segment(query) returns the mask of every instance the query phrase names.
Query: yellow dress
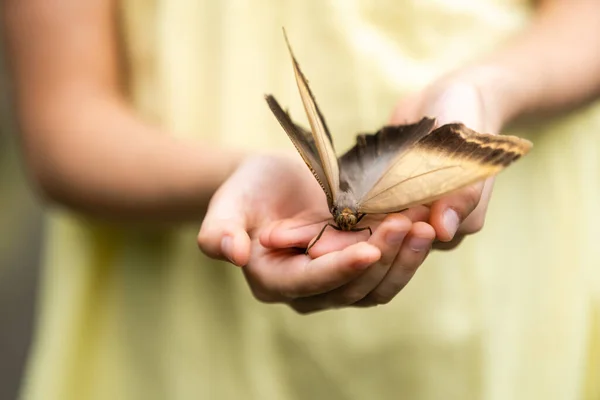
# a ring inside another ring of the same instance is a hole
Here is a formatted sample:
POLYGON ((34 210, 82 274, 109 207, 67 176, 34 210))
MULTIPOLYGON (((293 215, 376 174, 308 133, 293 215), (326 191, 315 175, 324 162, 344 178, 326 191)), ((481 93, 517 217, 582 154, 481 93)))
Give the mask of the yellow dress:
MULTIPOLYGON (((172 231, 145 232, 93 223, 66 211, 51 212, 36 340, 24 391, 24 399, 220 399, 486 399, 598 399, 600 370, 600 231, 596 209, 600 201, 600 104, 596 104, 569 116, 511 132, 534 140, 534 151, 498 178, 485 230, 466 241, 457 252, 432 254, 406 289, 389 305, 367 310, 350 309, 301 317, 283 305, 263 305, 252 298, 239 269, 204 257, 195 247, 196 225, 172 231)), ((356 132, 372 130, 386 121, 396 100, 447 71, 493 48, 528 23, 531 16, 530 4, 515 0, 394 0, 214 1, 202 0, 129 0, 121 2, 123 31, 130 70, 132 101, 144 116, 183 138, 196 136, 212 142, 251 148, 292 147, 263 101, 263 94, 272 91, 299 121, 304 119, 280 27, 285 26, 295 51, 333 131, 339 150, 349 147, 356 132)))

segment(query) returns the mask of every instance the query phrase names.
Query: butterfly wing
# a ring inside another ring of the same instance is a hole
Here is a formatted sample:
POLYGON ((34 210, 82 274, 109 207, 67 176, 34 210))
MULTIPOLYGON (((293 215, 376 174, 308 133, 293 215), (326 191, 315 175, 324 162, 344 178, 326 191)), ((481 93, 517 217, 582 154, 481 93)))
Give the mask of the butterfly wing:
POLYGON ((401 210, 416 205, 429 203, 455 190, 485 179, 496 174, 528 152, 532 146, 531 142, 517 137, 476 133, 462 124, 443 125, 424 137, 409 150, 395 160, 390 167, 359 202, 359 212, 364 213, 387 213, 401 210))
POLYGON ((342 190, 351 192, 355 198, 360 199, 364 197, 382 177, 392 162, 414 146, 418 141, 431 132, 435 124, 435 120, 431 118, 424 118, 419 122, 414 124, 386 126, 374 134, 357 135, 357 144, 347 152, 339 159, 340 169, 340 186, 342 190))
POLYGON ((331 136, 324 119, 317 105, 313 95, 293 53, 284 29, 284 35, 289 52, 292 59, 295 76, 300 95, 308 118, 321 165, 324 173, 326 182, 330 189, 332 198, 336 200, 339 189, 339 168, 337 158, 334 149, 331 136))
POLYGON ((305 162, 325 192, 329 206, 333 205, 333 195, 322 166, 315 141, 311 133, 302 127, 294 123, 288 113, 283 110, 275 98, 271 95, 267 95, 265 98, 271 110, 305 162))

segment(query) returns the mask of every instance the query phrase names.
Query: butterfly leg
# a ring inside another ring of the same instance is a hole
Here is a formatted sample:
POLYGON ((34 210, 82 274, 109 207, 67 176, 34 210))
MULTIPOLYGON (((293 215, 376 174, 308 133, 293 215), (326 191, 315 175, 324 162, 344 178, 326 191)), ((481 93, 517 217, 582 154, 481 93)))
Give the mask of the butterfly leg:
POLYGON ((358 224, 367 214, 363 214, 365 213, 361 214, 360 214, 357 219, 356 223, 358 224))
POLYGON ((314 240, 312 244, 309 245, 305 252, 305 254, 308 254, 309 251, 316 243, 321 237, 327 227, 330 226, 335 229, 337 230, 341 230, 340 228, 330 223, 327 223, 322 229, 315 240, 314 240))
MULTIPOLYGON (((367 228, 355 228, 350 231, 357 232, 365 230, 369 230, 370 235, 372 235, 372 231, 370 227, 365 227, 367 228)), ((364 214, 360 214, 357 219, 356 224, 357 224, 368 214, 362 213, 364 214)))

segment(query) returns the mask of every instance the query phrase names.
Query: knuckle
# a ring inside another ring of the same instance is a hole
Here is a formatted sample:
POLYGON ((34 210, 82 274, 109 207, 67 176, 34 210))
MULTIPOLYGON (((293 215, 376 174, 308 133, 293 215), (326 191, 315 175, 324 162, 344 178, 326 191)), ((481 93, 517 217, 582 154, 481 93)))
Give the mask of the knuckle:
POLYGON ((468 214, 474 210, 477 206, 480 200, 481 196, 481 191, 478 186, 472 185, 474 186, 469 186, 463 189, 462 197, 461 199, 465 205, 464 209, 466 214, 468 214))
POLYGON ((473 234, 471 233, 476 233, 482 230, 484 226, 485 222, 485 217, 482 215, 477 215, 471 220, 470 220, 466 227, 467 231, 466 233, 473 234))
POLYGON ((370 297, 370 298, 374 304, 378 305, 382 305, 387 304, 393 299, 393 296, 391 296, 381 293, 373 293, 370 297))
POLYGON ((390 303, 397 294, 402 290, 405 285, 403 284, 395 284, 390 286, 387 288, 382 290, 378 290, 370 294, 369 296, 372 301, 377 304, 382 305, 390 303))
POLYGON ((473 212, 464 220, 459 229, 459 233, 464 235, 473 234, 478 232, 482 230, 485 224, 485 210, 477 209, 473 212))

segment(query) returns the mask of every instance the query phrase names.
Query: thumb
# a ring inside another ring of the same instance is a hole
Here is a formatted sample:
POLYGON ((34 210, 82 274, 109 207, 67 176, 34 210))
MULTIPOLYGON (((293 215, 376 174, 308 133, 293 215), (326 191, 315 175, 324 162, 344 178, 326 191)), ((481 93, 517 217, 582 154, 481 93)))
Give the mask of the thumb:
POLYGON ((230 196, 225 195, 221 196, 217 193, 211 200, 206 214, 203 220, 197 239, 198 247, 209 257, 228 261, 238 266, 244 266, 249 262, 251 242, 248 232, 248 220, 243 204, 233 204, 237 202, 230 196))

